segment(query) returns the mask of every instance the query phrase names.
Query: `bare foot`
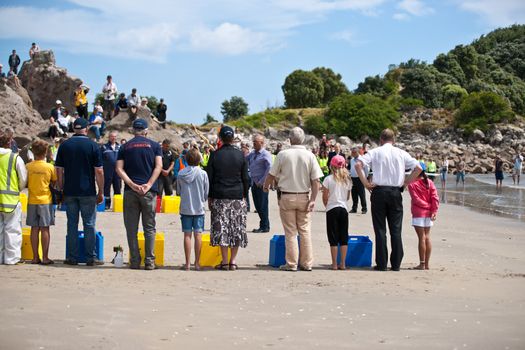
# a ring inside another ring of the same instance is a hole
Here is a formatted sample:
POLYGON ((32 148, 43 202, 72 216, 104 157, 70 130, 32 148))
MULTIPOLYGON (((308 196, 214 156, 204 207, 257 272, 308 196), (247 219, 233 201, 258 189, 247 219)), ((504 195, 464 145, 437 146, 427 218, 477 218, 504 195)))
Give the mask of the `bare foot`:
POLYGON ((334 270, 338 270, 338 268, 337 264, 332 264, 331 269, 334 270))
POLYGON ((427 265, 425 265, 425 270, 429 270, 429 266, 427 265))
POLYGON ((31 264, 40 264, 41 262, 41 260, 39 259, 33 259, 31 262, 31 264))
POLYGON ((195 269, 196 271, 200 271, 201 269, 200 265, 199 264, 195 264, 195 269))
POLYGON ((180 269, 185 271, 189 271, 190 267, 189 264, 183 264, 180 269))
POLYGON ((44 259, 42 263, 42 265, 49 265, 54 264, 54 261, 49 259, 44 259))
POLYGON ((346 270, 346 266, 345 265, 341 265, 337 268, 340 270, 346 270))

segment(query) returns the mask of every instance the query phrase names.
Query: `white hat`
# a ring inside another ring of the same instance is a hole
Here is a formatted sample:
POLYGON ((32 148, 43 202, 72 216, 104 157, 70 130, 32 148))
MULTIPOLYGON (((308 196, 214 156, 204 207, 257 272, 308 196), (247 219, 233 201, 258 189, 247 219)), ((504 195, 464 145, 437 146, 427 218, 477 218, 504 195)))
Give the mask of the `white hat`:
POLYGON ((56 104, 60 104, 61 106, 62 102, 61 100, 60 100, 56 100, 56 104))

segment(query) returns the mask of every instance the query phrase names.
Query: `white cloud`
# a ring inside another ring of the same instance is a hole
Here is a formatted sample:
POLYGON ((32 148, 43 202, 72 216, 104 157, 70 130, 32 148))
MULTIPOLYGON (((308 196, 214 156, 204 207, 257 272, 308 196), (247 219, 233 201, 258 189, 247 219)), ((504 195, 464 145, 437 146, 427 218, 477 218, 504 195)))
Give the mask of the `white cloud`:
POLYGON ((499 1, 487 0, 470 0, 466 1, 456 1, 461 9, 480 15, 484 19, 492 25, 499 26, 505 26, 518 23, 523 24, 525 21, 525 1, 521 0, 503 0, 499 1))
POLYGON ((20 6, 0 6, 0 39, 24 39, 36 41, 77 53, 94 52, 98 54, 163 62, 171 50, 184 50, 215 53, 225 55, 238 55, 248 53, 264 53, 286 45, 286 39, 300 26, 325 20, 327 15, 336 11, 353 11, 368 15, 373 14, 386 0, 213 0, 158 0, 154 1, 136 0, 69 0, 70 4, 67 9, 20 6))
POLYGON ((343 31, 337 32, 332 34, 331 38, 335 40, 339 40, 344 41, 350 43, 355 43, 356 41, 356 36, 354 32, 350 30, 345 30, 343 31))
POLYGON ((428 15, 434 13, 434 9, 428 6, 421 0, 403 0, 397 4, 397 8, 402 12, 395 13, 393 16, 394 19, 399 20, 408 20, 412 16, 423 16, 428 15))

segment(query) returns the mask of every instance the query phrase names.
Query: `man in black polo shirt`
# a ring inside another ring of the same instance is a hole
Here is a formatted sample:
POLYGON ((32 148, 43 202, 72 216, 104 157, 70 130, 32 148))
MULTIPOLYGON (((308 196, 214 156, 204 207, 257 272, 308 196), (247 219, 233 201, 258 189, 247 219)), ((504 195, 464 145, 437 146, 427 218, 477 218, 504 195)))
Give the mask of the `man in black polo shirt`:
POLYGON ((67 207, 66 211, 67 219, 67 234, 66 241, 68 253, 64 264, 78 265, 78 232, 79 212, 82 217, 85 241, 86 258, 88 266, 103 264, 103 262, 96 260, 95 239, 96 206, 103 201, 104 177, 102 159, 99 146, 87 137, 88 122, 84 118, 79 118, 74 121, 73 127, 75 134, 59 147, 55 163, 57 178, 57 185, 59 189, 63 189, 65 203, 67 207), (98 189, 97 193, 95 187, 95 181, 98 189))
POLYGON ((141 215, 145 239, 145 270, 155 270, 155 262, 154 249, 156 230, 155 214, 157 191, 158 193, 157 179, 162 169, 162 152, 159 144, 147 138, 148 123, 142 119, 136 119, 132 125, 133 131, 135 136, 120 148, 118 156, 116 169, 118 174, 125 183, 123 210, 124 223, 126 228, 131 261, 130 268, 139 270, 141 259, 137 238, 139 219, 141 215))
POLYGON ((167 196, 171 196, 173 194, 172 185, 172 172, 174 167, 175 161, 175 156, 170 146, 172 142, 168 139, 165 139, 162 143, 162 170, 160 174, 158 180, 158 193, 161 197, 164 192, 167 196))

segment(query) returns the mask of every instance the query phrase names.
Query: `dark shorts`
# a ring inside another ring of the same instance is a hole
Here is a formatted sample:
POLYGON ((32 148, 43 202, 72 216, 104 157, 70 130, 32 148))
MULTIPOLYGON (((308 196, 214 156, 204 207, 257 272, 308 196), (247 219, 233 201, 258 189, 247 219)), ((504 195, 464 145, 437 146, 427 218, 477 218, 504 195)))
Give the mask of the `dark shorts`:
POLYGON ((348 212, 346 208, 340 207, 335 207, 326 212, 326 219, 327 235, 330 246, 344 245, 348 245, 348 212))
POLYGON ((26 225, 33 227, 44 227, 51 226, 55 224, 55 212, 53 204, 28 204, 27 211, 26 221, 26 225))
POLYGON ((204 219, 205 219, 204 215, 182 215, 181 213, 181 217, 182 231, 185 233, 192 233, 190 232, 198 233, 202 233, 204 230, 204 219))
POLYGON ((504 178, 503 171, 496 171, 495 174, 496 180, 503 180, 504 178))

